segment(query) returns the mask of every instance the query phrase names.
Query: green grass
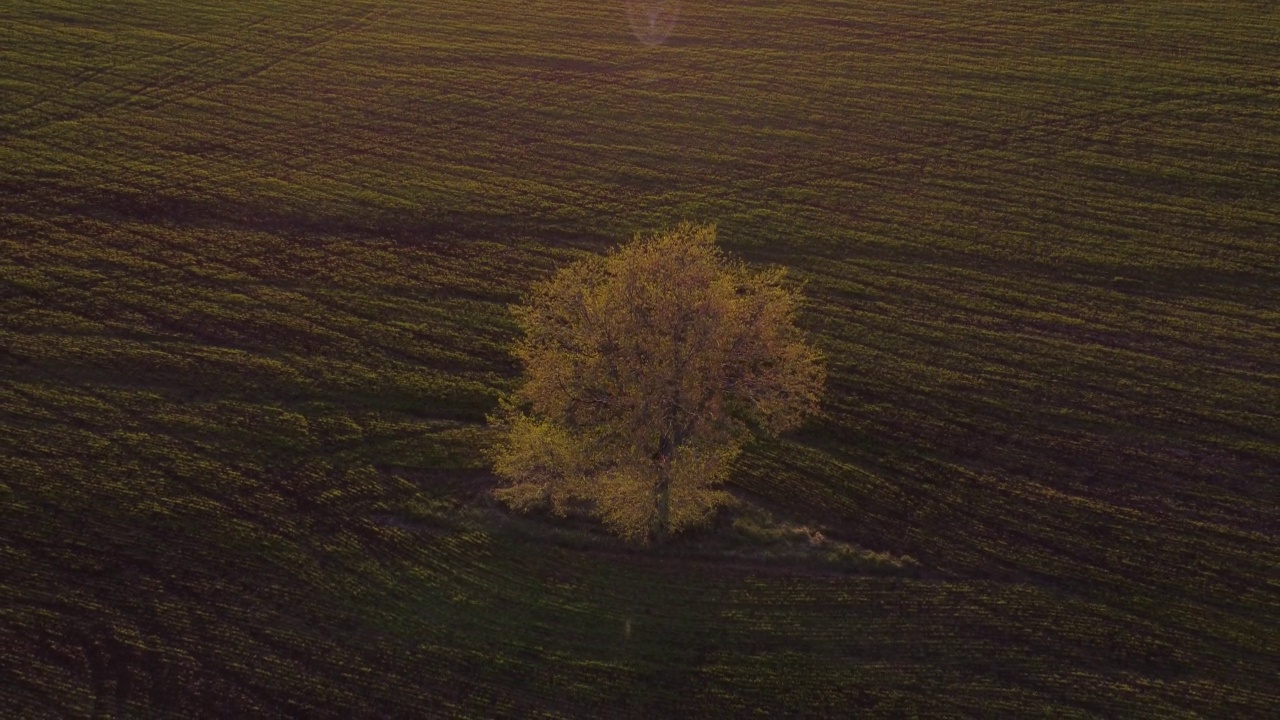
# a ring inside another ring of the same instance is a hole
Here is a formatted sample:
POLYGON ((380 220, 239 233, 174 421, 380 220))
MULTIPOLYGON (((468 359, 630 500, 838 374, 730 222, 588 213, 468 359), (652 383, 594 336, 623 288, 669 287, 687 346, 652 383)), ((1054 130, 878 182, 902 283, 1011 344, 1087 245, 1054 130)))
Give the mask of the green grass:
POLYGON ((688 2, 668 44, 649 48, 631 37, 622 3, 568 2, 18 2, 0 10, 0 716, 13 717, 498 717, 825 716, 1261 717, 1279 702, 1280 352, 1280 16, 1270 3, 688 2), (754 444, 740 462, 734 488, 798 525, 821 526, 834 541, 920 564, 900 574, 751 560, 686 548, 639 554, 581 531, 501 519, 485 504, 484 415, 515 378, 507 304, 562 262, 683 218, 718 222, 723 243, 751 262, 784 264, 808 284, 804 321, 831 359, 826 416, 788 439, 754 444))

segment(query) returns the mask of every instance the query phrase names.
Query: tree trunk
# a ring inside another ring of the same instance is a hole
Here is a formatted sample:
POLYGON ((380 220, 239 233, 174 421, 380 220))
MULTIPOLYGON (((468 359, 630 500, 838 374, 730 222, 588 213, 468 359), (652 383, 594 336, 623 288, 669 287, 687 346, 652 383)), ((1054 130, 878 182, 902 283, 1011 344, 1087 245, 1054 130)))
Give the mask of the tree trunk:
POLYGON ((685 441, 685 433, 677 423, 679 412, 679 387, 676 383, 675 399, 666 409, 663 415, 662 428, 658 450, 655 458, 657 465, 657 478, 655 482, 653 499, 654 503, 653 519, 650 531, 650 541, 659 546, 666 541, 670 530, 670 490, 671 468, 676 449, 685 441))
POLYGON ((664 436, 661 441, 657 461, 657 479, 654 486, 654 510, 650 533, 650 541, 657 545, 663 544, 667 537, 669 529, 670 499, 670 465, 673 453, 673 443, 669 436, 664 436))

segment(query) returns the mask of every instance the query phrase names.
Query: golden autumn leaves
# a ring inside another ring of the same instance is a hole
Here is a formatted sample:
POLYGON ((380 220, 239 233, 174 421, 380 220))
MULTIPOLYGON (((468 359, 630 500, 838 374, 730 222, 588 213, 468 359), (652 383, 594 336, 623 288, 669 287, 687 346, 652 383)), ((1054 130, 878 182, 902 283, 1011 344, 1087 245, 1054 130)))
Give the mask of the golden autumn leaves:
POLYGON ((728 496, 719 488, 753 427, 773 435, 793 428, 817 410, 825 376, 821 354, 806 342, 794 319, 799 294, 782 286, 783 270, 753 271, 726 256, 715 246, 715 227, 684 224, 670 231, 634 240, 607 254, 578 261, 533 287, 526 304, 513 310, 524 335, 514 350, 525 370, 523 385, 504 400, 491 421, 503 434, 493 453, 496 473, 510 483, 495 494, 517 510, 547 505, 560 515, 575 507, 586 508, 622 537, 635 542, 654 542, 706 520, 728 496))

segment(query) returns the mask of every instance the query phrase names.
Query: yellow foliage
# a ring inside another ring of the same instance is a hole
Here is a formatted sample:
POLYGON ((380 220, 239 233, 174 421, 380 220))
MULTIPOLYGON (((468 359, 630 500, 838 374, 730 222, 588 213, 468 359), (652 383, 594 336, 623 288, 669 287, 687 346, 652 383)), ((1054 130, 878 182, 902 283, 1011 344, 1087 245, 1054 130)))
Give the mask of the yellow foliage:
POLYGON ((686 224, 651 237, 640 237, 608 254, 574 263, 533 288, 526 304, 513 310, 525 335, 514 350, 525 369, 524 382, 492 420, 505 434, 494 455, 496 473, 511 482, 497 496, 522 510, 547 502, 561 513, 573 500, 586 502, 618 535, 641 542, 658 540, 704 521, 727 496, 720 489, 751 427, 772 434, 792 429, 817 410, 825 377, 821 354, 806 341, 794 322, 799 293, 785 287, 783 270, 754 271, 724 256, 715 245, 715 227, 686 224))

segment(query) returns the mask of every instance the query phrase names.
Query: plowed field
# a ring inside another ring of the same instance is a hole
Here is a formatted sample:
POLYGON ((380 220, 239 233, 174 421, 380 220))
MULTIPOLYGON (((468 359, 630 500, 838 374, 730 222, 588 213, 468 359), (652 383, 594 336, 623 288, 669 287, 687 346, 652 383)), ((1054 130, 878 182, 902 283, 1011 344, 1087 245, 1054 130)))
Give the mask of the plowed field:
POLYGON ((1280 9, 1270 2, 686 1, 664 44, 639 42, 623 1, 10 0, 0 7, 0 716, 8 718, 275 717, 947 717, 1264 718, 1280 704, 1280 9), (803 322, 831 359, 825 415, 789 437, 749 447, 732 488, 780 515, 871 551, 916 559, 911 570, 827 569, 694 552, 689 546, 635 553, 590 532, 506 516, 486 501, 485 414, 517 378, 508 305, 558 265, 679 219, 716 222, 723 245, 752 264, 782 264, 807 284, 803 322))

